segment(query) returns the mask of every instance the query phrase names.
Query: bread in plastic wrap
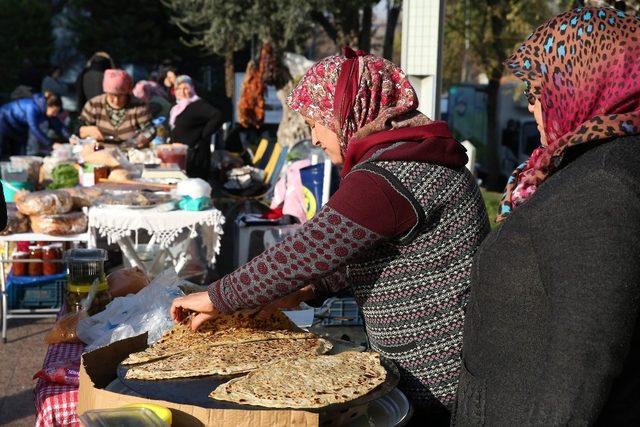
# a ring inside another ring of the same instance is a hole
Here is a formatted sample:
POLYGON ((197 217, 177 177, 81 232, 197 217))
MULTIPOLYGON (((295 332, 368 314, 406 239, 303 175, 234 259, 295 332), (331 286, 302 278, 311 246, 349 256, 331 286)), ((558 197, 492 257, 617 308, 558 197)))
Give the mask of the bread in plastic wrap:
POLYGON ((25 192, 17 192, 14 198, 17 208, 22 214, 30 216, 39 215, 52 215, 68 213, 73 209, 73 198, 67 192, 55 190, 48 190, 29 193, 25 192))
POLYGON ((73 210, 79 210, 84 207, 88 207, 92 205, 103 195, 104 191, 96 187, 74 187, 70 188, 61 189, 72 197, 73 201, 73 210))
POLYGON ((31 216, 31 227, 34 233, 38 233, 59 236, 73 235, 83 233, 87 231, 88 221, 87 216, 81 212, 74 212, 65 214, 55 215, 31 216))
POLYGON ((20 213, 17 209, 14 204, 9 203, 7 206, 7 225, 4 230, 0 231, 0 235, 7 235, 14 234, 27 233, 31 231, 30 222, 29 217, 20 213))
POLYGON ((148 285, 150 281, 149 279, 143 271, 137 267, 125 268, 114 271, 107 276, 107 282, 109 287, 109 291, 112 297, 116 297, 125 296, 129 294, 135 294, 148 285))

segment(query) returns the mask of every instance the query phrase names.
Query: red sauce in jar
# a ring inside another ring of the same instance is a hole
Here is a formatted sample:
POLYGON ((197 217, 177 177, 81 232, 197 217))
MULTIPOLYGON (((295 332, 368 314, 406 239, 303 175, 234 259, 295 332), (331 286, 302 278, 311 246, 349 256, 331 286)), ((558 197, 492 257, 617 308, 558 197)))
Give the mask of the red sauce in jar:
MULTIPOLYGON (((29 276, 43 276, 43 263, 39 262, 30 262, 28 265, 29 276)), ((29 254, 31 260, 43 260, 43 252, 42 247, 38 246, 31 246, 29 254)))
MULTIPOLYGON (((12 267, 12 272, 13 276, 27 276, 28 270, 28 263, 17 261, 18 262, 13 262, 12 267)), ((29 260, 29 252, 15 252, 12 258, 14 260, 29 260)))

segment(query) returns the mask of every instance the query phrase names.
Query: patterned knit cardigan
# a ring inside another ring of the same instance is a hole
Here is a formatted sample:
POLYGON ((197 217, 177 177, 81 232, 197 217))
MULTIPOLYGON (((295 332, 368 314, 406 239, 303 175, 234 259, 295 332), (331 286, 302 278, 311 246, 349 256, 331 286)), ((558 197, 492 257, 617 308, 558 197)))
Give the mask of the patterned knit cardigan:
POLYGON ((451 408, 455 398, 461 354, 464 311, 469 293, 471 261, 477 248, 490 229, 481 195, 474 178, 466 169, 455 170, 427 163, 399 161, 378 161, 374 158, 358 165, 350 174, 366 174, 384 182, 409 201, 417 219, 412 227, 402 235, 388 238, 358 224, 330 203, 296 233, 209 287, 209 294, 215 306, 223 312, 263 305, 309 283, 316 283, 316 292, 335 291, 346 286, 351 287, 362 310, 371 346, 383 356, 395 361, 401 372, 401 388, 416 406, 428 408, 435 406, 451 408))

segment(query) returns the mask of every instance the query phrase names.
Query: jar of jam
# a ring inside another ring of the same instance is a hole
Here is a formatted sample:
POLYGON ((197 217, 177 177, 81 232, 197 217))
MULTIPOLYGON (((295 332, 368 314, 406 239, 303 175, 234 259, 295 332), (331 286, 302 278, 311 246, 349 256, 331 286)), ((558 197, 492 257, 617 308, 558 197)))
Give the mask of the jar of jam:
POLYGON ((63 243, 55 243, 51 245, 50 246, 51 251, 53 251, 56 260, 61 261, 56 263, 55 262, 56 269, 56 273, 54 274, 59 274, 64 272, 65 270, 65 265, 62 261, 64 257, 63 243))
POLYGON ((43 274, 46 276, 50 275, 54 275, 58 273, 58 264, 54 261, 59 259, 53 247, 51 246, 42 246, 44 264, 43 262, 43 274))
POLYGON ((39 261, 30 262, 28 266, 28 270, 29 276, 43 276, 43 262, 37 262, 43 260, 43 252, 42 247, 38 246, 30 246, 29 251, 29 259, 33 261, 34 259, 39 261))
POLYGON ((20 260, 28 260, 30 256, 28 252, 15 252, 12 258, 14 261, 12 265, 12 272, 13 276, 28 276, 28 263, 20 262, 20 260))

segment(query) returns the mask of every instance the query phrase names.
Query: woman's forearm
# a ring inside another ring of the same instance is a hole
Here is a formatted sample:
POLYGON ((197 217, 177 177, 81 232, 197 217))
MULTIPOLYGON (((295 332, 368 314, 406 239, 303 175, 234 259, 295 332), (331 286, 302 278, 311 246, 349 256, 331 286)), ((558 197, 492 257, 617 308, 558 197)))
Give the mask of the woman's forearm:
POLYGON ((250 308, 263 306, 311 283, 315 283, 332 274, 345 265, 352 259, 383 240, 382 236, 356 223, 329 207, 325 207, 318 215, 301 227, 295 235, 287 237, 284 241, 266 251, 209 287, 209 295, 215 307, 222 312, 227 313, 243 308, 250 308))

